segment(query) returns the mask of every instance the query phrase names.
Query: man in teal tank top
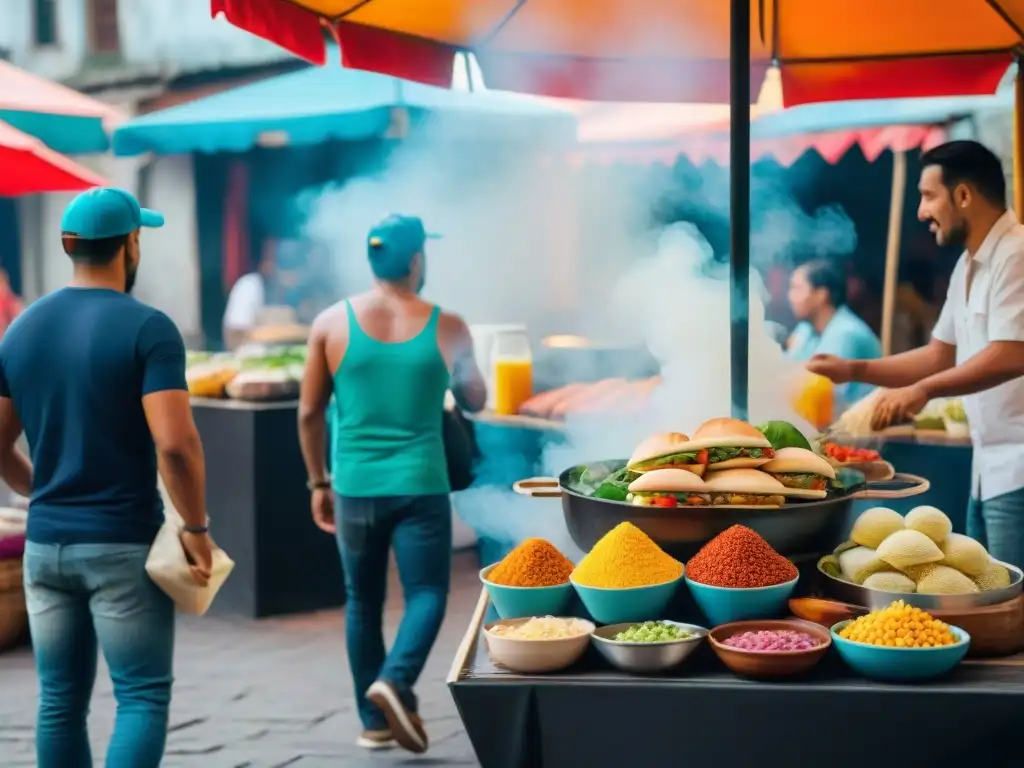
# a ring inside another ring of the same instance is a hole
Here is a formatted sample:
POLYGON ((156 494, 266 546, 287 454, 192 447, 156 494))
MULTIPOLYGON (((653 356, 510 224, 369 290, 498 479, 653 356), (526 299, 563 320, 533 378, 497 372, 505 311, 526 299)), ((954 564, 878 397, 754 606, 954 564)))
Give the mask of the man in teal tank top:
POLYGON ((475 361, 469 331, 463 320, 419 298, 425 279, 425 229, 419 218, 390 215, 370 231, 367 252, 376 283, 371 291, 332 306, 316 319, 311 332, 299 414, 300 440, 308 472, 313 518, 320 529, 336 535, 346 577, 346 638, 363 732, 357 743, 369 749, 385 748, 395 742, 416 754, 429 746, 413 690, 440 628, 445 610, 450 578, 451 550, 450 491, 442 428, 444 400, 449 388, 462 409, 478 412, 486 401, 486 389, 475 361), (389 553, 393 549, 405 599, 405 612, 391 652, 385 650, 382 627, 389 553), (331 475, 326 472, 326 412, 331 396, 331 475))

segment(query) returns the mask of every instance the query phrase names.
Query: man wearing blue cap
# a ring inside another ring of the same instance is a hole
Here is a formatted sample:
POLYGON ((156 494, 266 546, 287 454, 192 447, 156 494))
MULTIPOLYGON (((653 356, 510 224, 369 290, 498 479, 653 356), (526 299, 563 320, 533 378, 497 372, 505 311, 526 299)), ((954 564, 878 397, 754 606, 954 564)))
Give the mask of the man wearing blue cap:
POLYGON ((36 301, 14 322, 0 343, 0 475, 15 491, 30 498, 24 567, 26 595, 40 688, 36 739, 38 768, 85 768, 93 765, 86 724, 99 650, 108 662, 118 709, 106 763, 109 768, 157 768, 164 752, 172 679, 174 605, 148 577, 145 568, 149 548, 163 521, 163 506, 157 483, 158 463, 170 496, 186 524, 182 539, 197 583, 207 583, 212 557, 206 522, 202 447, 192 419, 184 373, 186 352, 178 330, 166 315, 130 297, 140 261, 140 227, 161 227, 164 217, 141 207, 132 194, 115 188, 95 188, 73 199, 62 219, 62 243, 75 268, 71 285, 36 301), (14 446, 24 429, 31 454, 31 464, 14 446))
POLYGON ((336 535, 346 577, 346 638, 363 732, 357 743, 372 750, 397 744, 417 754, 429 746, 413 690, 444 618, 450 577, 451 541, 450 487, 442 427, 444 400, 449 387, 459 405, 473 412, 483 408, 487 392, 475 361, 469 330, 461 318, 419 298, 425 279, 427 233, 420 218, 391 215, 370 230, 367 253, 376 282, 372 291, 335 305, 318 316, 311 331, 299 413, 300 439, 309 476, 314 521, 321 529, 336 535), (393 549, 405 598, 405 613, 391 652, 385 652, 382 624, 389 555, 393 549), (325 464, 325 412, 332 393, 336 403, 331 415, 332 471, 328 477, 325 464))

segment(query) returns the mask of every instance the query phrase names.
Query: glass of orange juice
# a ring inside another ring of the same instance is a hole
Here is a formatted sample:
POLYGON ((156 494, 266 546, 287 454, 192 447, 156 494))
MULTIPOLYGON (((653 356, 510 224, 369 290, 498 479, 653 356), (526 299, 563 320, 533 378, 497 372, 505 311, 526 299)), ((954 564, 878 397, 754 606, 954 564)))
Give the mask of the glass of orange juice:
POLYGON ((496 334, 492 358, 494 367, 494 394, 495 412, 499 415, 513 415, 517 413, 521 405, 532 396, 532 357, 527 336, 523 331, 503 331, 496 334))
POLYGON ((795 398, 794 407, 797 413, 818 429, 823 430, 833 423, 834 419, 835 399, 834 385, 832 381, 824 376, 808 373, 801 386, 795 398))

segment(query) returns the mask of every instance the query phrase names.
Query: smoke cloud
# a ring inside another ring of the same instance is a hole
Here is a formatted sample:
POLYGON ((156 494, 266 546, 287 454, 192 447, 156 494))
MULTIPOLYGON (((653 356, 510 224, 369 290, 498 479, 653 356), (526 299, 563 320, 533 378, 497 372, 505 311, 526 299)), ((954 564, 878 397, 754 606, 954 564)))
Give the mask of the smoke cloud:
MULTIPOLYGON (((505 145, 483 135, 476 142, 452 141, 443 130, 425 128, 405 142, 376 174, 339 182, 310 194, 303 204, 306 235, 331 249, 341 297, 367 290, 372 281, 365 254, 366 230, 388 211, 418 215, 444 239, 428 242, 425 297, 475 323, 526 323, 535 342, 552 333, 577 333, 606 345, 645 345, 660 364, 663 381, 644 410, 629 416, 569 419, 563 439, 545 446, 540 468, 514 465, 525 476, 539 471, 555 475, 574 463, 628 456, 637 442, 651 432, 665 430, 692 432, 703 420, 730 413, 728 252, 709 243, 710 221, 724 228, 728 218, 728 172, 709 166, 681 177, 676 168, 572 167, 547 137, 540 119, 531 139, 505 145)), ((751 243, 752 261, 758 268, 804 256, 843 256, 855 249, 856 235, 851 220, 837 207, 805 212, 776 176, 754 177, 751 243)), ((555 501, 530 500, 513 495, 505 484, 463 491, 455 502, 460 515, 480 534, 512 544, 532 535, 546 537, 572 557, 578 557, 555 501)), ((764 324, 765 287, 756 271, 751 275, 750 420, 785 419, 810 430, 791 409, 791 392, 800 368, 789 361, 764 324)), ((514 452, 499 461, 520 462, 514 452)))

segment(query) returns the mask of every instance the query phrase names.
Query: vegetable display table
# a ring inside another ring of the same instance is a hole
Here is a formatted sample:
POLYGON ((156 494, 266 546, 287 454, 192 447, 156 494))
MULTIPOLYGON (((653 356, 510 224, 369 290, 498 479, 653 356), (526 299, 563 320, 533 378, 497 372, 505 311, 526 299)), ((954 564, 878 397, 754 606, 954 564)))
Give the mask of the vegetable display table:
POLYGON ((481 632, 482 625, 496 618, 484 592, 455 659, 448 682, 482 768, 559 768, 566 766, 654 765, 801 766, 827 765, 831 768, 861 768, 869 762, 910 768, 974 764, 984 755, 1016 755, 1024 720, 1024 657, 962 663, 948 679, 925 684, 897 685, 870 682, 853 676, 833 652, 805 679, 763 684, 740 679, 723 668, 705 644, 671 677, 632 677, 611 669, 590 649, 584 659, 565 673, 524 677, 498 668, 490 661, 481 632))
POLYGON ((193 415, 203 442, 206 466, 207 502, 213 536, 237 564, 211 607, 211 615, 240 615, 251 618, 336 608, 344 603, 344 580, 335 540, 315 527, 311 519, 305 471, 298 441, 296 401, 258 403, 192 398, 193 415))

